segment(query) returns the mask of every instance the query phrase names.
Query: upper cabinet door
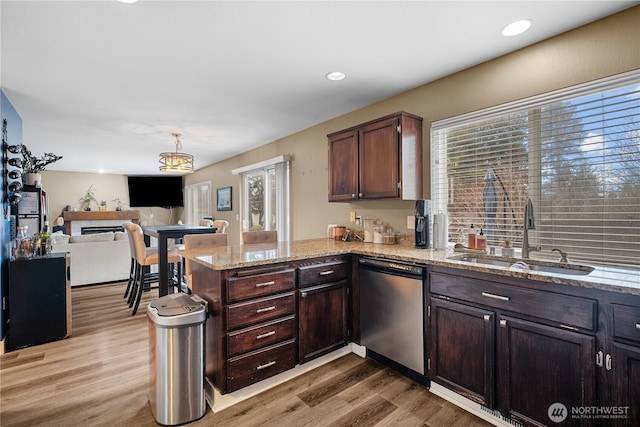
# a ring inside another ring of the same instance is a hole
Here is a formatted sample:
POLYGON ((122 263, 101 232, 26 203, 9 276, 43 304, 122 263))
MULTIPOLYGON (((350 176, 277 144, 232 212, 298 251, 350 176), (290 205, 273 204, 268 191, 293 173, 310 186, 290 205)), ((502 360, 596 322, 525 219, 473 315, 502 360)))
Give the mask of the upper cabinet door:
POLYGON ((328 167, 329 185, 328 202, 344 202, 358 199, 358 134, 357 130, 350 130, 329 136, 329 156, 328 167))
POLYGON ((360 198, 365 199, 394 198, 399 197, 399 119, 391 118, 365 126, 359 130, 359 158, 360 198))

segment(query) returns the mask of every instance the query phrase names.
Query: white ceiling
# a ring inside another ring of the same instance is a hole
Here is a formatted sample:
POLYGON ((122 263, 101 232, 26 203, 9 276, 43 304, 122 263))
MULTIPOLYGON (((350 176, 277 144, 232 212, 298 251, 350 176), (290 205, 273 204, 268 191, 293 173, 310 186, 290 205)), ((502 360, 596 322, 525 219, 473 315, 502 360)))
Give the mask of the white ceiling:
POLYGON ((0 1, 1 26, 0 85, 23 119, 23 141, 35 155, 50 151, 65 157, 47 169, 121 174, 158 173, 158 152, 175 150, 172 132, 182 133, 183 151, 194 155, 198 169, 439 78, 483 62, 638 4, 638 1, 351 1, 172 1, 142 0, 131 6, 114 0, 92 1, 0 1), (507 39, 500 34, 501 27, 521 17, 535 20, 530 32, 507 39), (329 82, 324 75, 335 70, 346 72, 347 78, 340 82, 329 82))

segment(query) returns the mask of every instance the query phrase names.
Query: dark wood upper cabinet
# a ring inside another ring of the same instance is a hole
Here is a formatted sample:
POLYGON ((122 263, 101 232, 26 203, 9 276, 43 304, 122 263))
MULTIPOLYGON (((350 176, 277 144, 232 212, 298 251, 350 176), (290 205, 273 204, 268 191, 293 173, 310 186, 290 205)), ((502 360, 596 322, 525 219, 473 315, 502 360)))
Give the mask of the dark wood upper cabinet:
POLYGON ((399 198, 411 200, 423 198, 422 149, 422 118, 404 112, 400 112, 388 116, 328 135, 329 157, 328 167, 329 183, 328 201, 333 202, 343 202, 362 199, 399 198))

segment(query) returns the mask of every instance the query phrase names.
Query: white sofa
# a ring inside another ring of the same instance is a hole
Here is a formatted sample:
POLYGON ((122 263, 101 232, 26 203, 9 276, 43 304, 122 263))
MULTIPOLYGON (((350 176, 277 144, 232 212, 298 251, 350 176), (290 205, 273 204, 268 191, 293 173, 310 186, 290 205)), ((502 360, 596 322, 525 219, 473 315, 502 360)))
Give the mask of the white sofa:
POLYGON ((105 233, 73 236, 52 233, 52 252, 66 252, 70 254, 70 272, 71 286, 76 286, 126 280, 129 276, 131 260, 131 253, 127 234, 123 232, 109 232, 105 233))

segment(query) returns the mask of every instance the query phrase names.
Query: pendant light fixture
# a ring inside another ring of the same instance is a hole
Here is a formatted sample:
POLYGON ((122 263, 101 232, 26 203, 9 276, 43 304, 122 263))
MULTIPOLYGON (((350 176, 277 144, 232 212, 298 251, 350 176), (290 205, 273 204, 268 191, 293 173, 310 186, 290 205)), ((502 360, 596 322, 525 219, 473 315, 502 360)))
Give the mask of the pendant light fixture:
POLYGON ((159 158, 160 165, 159 170, 163 172, 182 173, 192 173, 194 170, 194 159, 192 155, 185 153, 180 153, 179 150, 182 149, 182 144, 179 138, 182 135, 178 133, 171 133, 175 137, 176 151, 174 152, 166 152, 160 153, 159 158))

